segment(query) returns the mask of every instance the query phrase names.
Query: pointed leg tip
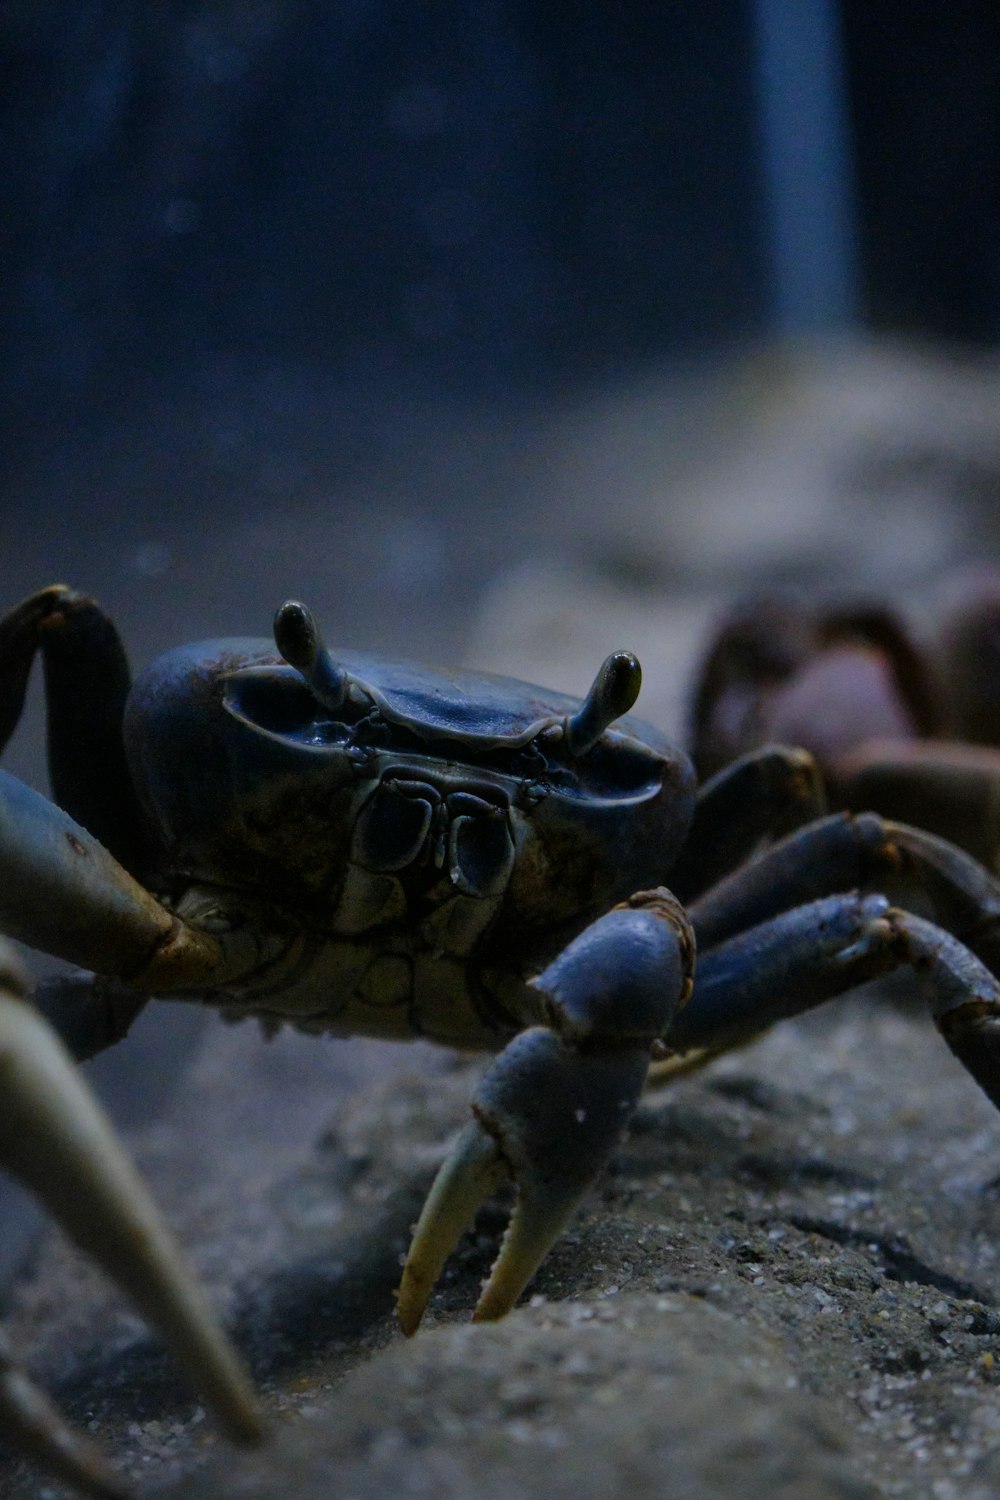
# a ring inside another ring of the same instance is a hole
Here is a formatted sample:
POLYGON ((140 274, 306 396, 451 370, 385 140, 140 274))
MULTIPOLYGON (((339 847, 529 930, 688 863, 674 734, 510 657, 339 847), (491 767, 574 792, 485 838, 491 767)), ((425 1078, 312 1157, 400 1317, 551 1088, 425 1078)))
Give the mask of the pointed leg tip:
POLYGON ((403 1282, 394 1294, 396 1301, 396 1314, 398 1326, 405 1337, 411 1338, 416 1334, 426 1310, 430 1289, 423 1290, 416 1287, 413 1278, 404 1273, 403 1282))
POLYGON ((516 1302, 500 1302, 482 1295, 472 1314, 471 1321, 476 1324, 491 1323, 499 1321, 511 1312, 516 1302))
POLYGON ((82 1433, 71 1427, 44 1391, 12 1360, 4 1338, 0 1333, 0 1430, 13 1450, 24 1459, 37 1465, 75 1490, 96 1500, 134 1500, 135 1487, 106 1460, 97 1447, 82 1433))
POLYGON ((417 1332, 422 1321, 423 1311, 422 1310, 407 1315, 397 1312, 397 1319, 398 1325, 403 1335, 408 1339, 412 1338, 417 1332))
POLYGON ((264 1442, 268 1434, 267 1424, 261 1411, 255 1400, 249 1401, 240 1411, 230 1415, 223 1425, 226 1435, 234 1442, 242 1446, 251 1447, 258 1446, 264 1442))

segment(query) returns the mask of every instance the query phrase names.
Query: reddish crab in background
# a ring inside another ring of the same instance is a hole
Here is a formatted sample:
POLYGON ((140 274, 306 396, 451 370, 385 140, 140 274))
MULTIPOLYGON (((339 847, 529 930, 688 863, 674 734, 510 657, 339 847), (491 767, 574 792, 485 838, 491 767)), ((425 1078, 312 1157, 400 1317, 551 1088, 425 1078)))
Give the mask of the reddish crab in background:
POLYGON ((963 847, 994 871, 1000 868, 1000 571, 984 567, 955 580, 952 600, 930 642, 920 642, 900 613, 881 603, 802 603, 790 597, 765 596, 739 604, 723 619, 701 663, 691 707, 690 736, 693 760, 703 779, 765 743, 781 743, 809 749, 821 767, 832 807, 876 810, 884 816, 908 820, 963 847))

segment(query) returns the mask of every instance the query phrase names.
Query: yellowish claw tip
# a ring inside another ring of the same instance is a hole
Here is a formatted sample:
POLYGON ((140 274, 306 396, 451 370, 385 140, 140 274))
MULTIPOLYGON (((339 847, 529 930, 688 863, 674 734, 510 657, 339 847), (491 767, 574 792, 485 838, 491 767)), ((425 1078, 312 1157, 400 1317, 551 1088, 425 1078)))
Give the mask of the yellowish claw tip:
POLYGON ((400 1315, 397 1320, 401 1331, 406 1338, 411 1338, 417 1333, 422 1317, 421 1313, 409 1318, 405 1318, 400 1315))
POLYGON ((427 1305, 430 1288, 421 1294, 415 1284, 415 1277, 404 1274, 403 1284, 395 1291, 397 1322, 403 1334, 409 1339, 417 1332, 427 1305))
POLYGON ((478 1209, 508 1176, 508 1171, 495 1142, 476 1119, 466 1126, 435 1179, 416 1226, 397 1293, 397 1319, 404 1334, 409 1337, 417 1331, 446 1260, 457 1244, 464 1230, 472 1224, 478 1209))

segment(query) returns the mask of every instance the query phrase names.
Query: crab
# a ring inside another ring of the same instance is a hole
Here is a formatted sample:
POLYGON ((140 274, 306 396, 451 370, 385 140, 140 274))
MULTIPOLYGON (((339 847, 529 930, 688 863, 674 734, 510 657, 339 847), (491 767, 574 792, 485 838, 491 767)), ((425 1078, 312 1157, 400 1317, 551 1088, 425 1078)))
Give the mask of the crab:
POLYGON ((776 740, 810 749, 820 766, 832 806, 877 809, 888 816, 910 819, 960 845, 994 870, 1000 869, 1000 698, 996 686, 1000 669, 1000 573, 981 568, 956 580, 953 599, 929 644, 919 643, 901 613, 881 601, 808 605, 790 596, 764 596, 737 605, 719 624, 702 659, 692 699, 690 737, 694 762, 701 774, 710 774, 754 747, 776 740))
MULTIPOLYGON (((473 1316, 496 1319, 512 1308, 614 1150, 647 1081, 744 1043, 774 1023, 905 964, 922 974, 943 1039, 998 1105, 1000 1101, 1000 886, 973 857, 937 837, 873 814, 826 814, 813 759, 798 748, 756 748, 698 787, 688 755, 632 715, 642 674, 630 652, 609 655, 583 700, 502 678, 327 650, 311 611, 293 600, 276 611, 272 640, 223 640, 177 649, 147 668, 132 685, 118 634, 95 601, 57 584, 34 594, 0 621, 0 740, 14 730, 35 651, 46 667, 52 802, 0 771, 0 930, 79 968, 39 983, 30 1002, 15 961, 0 966, 0 1058, 6 1083, 0 1122, 0 1164, 23 1180, 159 1327, 226 1432, 238 1441, 258 1438, 261 1424, 246 1376, 56 1032, 80 1059, 120 1038, 147 999, 158 994, 316 1033, 422 1038, 495 1054, 471 1099, 471 1117, 443 1162, 415 1230, 398 1290, 398 1319, 407 1335, 416 1331, 446 1260, 481 1205, 510 1180, 518 1190, 512 1216, 473 1316)), ((0 1419, 19 1447, 95 1496, 123 1495, 123 1483, 64 1421, 0 1347, 0 1419)))

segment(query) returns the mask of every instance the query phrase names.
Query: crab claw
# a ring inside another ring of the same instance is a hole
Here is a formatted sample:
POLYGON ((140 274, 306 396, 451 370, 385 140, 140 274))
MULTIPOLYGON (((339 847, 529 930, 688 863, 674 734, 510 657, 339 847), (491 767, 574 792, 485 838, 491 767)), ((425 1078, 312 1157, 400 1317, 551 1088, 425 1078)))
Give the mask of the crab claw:
POLYGON ((476 1320, 497 1319, 510 1310, 610 1156, 638 1103, 653 1049, 691 993, 695 938, 682 906, 663 888, 638 892, 584 929, 527 987, 534 1018, 546 1021, 515 1036, 483 1077, 473 1099, 473 1118, 440 1170, 415 1231, 398 1294, 398 1318, 405 1333, 415 1332, 445 1260, 478 1208, 506 1175, 516 1183, 518 1198, 497 1259, 474 1312, 476 1320))
POLYGON ((502 1245, 473 1315, 476 1320, 497 1319, 509 1312, 608 1159, 638 1102, 649 1063, 649 1043, 590 1051, 563 1040, 548 1028, 535 1027, 516 1036, 485 1075, 473 1100, 474 1119, 462 1133, 434 1183, 417 1226, 404 1269, 396 1309, 404 1334, 415 1333, 446 1259, 480 1207, 504 1179, 513 1180, 519 1193, 502 1245))
POLYGON ((415 1231, 398 1294, 398 1318, 405 1333, 415 1332, 444 1262, 477 1209, 505 1176, 516 1183, 518 1198, 498 1256, 474 1312, 476 1320, 500 1318, 510 1310, 607 1161, 638 1103, 655 1041, 663 1036, 691 991, 695 940, 683 908, 665 888, 638 892, 584 929, 529 986, 536 1019, 545 1020, 514 1037, 480 1082, 472 1104, 474 1117, 440 1170, 415 1231))
MULTIPOLYGON (((114 1281, 128 1293, 185 1367, 227 1434, 239 1442, 261 1437, 261 1423, 250 1383, 205 1298, 184 1263, 147 1189, 124 1153, 114 1131, 55 1034, 24 997, 25 979, 9 945, 0 945, 0 1165, 36 1194, 69 1236, 94 1257, 114 1281)), ((76 1465, 74 1478, 93 1494, 122 1494, 99 1470, 62 1421, 23 1378, 6 1375, 0 1361, 0 1422, 22 1444, 33 1427, 41 1434, 32 1451, 44 1462, 53 1462, 52 1447, 61 1448, 67 1464, 76 1465)))

